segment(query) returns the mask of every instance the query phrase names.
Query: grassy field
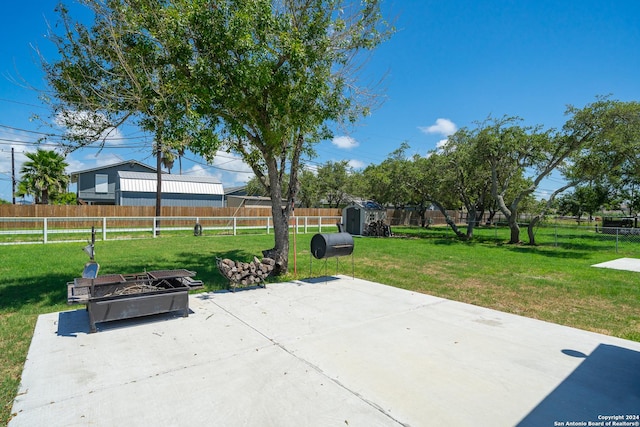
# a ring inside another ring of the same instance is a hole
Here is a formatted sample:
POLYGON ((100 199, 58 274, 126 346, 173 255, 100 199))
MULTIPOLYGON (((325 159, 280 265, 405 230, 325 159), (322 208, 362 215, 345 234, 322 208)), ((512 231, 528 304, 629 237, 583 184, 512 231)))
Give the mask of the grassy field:
MULTIPOLYGON (((351 275, 353 269, 357 277, 407 289, 632 340, 640 341, 640 290, 637 273, 589 267, 593 264, 623 257, 640 257, 640 242, 622 242, 617 246, 611 237, 591 232, 559 235, 555 228, 539 228, 536 235, 539 246, 507 245, 508 229, 477 229, 474 242, 457 241, 447 229, 396 229, 394 238, 355 238, 354 256, 324 261, 312 259, 308 248, 313 234, 297 234, 297 278, 337 273, 351 275)), ((57 243, 51 244, 0 246, 0 424, 7 423, 38 314, 79 308, 66 306, 66 282, 79 276, 87 257, 82 251, 83 243, 57 243)), ((248 261, 273 245, 273 235, 221 236, 194 236, 186 233, 182 236, 162 235, 155 239, 107 241, 96 243, 96 259, 101 265, 100 274, 126 273, 165 268, 186 268, 197 272, 196 278, 203 280, 207 291, 222 289, 227 285, 215 267, 215 256, 248 261)), ((293 256, 290 256, 290 274, 278 280, 294 279, 293 256)))

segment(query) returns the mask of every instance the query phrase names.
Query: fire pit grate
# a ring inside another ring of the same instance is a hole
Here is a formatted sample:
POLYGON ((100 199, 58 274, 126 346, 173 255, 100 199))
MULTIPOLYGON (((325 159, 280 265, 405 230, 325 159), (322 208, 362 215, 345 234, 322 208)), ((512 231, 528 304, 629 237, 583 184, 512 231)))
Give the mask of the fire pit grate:
POLYGON ((184 317, 188 317, 188 291, 203 288, 202 281, 193 279, 196 273, 185 269, 176 270, 163 270, 132 274, 115 274, 100 276, 93 278, 77 278, 67 284, 68 292, 68 304, 86 304, 89 315, 91 333, 96 331, 96 323, 182 310, 184 317))

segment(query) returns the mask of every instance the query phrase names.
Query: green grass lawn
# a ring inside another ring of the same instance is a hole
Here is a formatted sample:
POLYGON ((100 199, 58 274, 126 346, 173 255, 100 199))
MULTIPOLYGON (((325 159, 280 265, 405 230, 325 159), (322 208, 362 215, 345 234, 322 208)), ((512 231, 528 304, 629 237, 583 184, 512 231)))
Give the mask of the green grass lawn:
MULTIPOLYGON (((537 231, 538 246, 507 245, 508 229, 478 229, 473 242, 463 242, 455 239, 447 229, 396 229, 394 238, 354 238, 355 248, 353 257, 324 260, 311 259, 309 247, 313 233, 296 235, 297 278, 339 273, 351 276, 353 268, 357 277, 402 288, 628 339, 640 342, 640 290, 637 273, 589 267, 593 264, 623 257, 640 257, 640 242, 624 242, 616 246, 610 237, 588 232, 578 235, 559 235, 557 230, 541 228, 537 231)), ((0 422, 7 423, 38 314, 79 308, 66 305, 66 283, 79 275, 87 258, 81 242, 48 244, 0 246, 0 422)), ((186 233, 182 236, 162 235, 154 239, 104 241, 96 243, 96 259, 101 265, 100 274, 126 273, 169 268, 184 268, 196 271, 207 292, 225 288, 226 283, 215 267, 215 256, 248 261, 273 245, 273 235, 219 236, 196 236, 186 233)), ((294 279, 294 257, 290 256, 290 274, 277 280, 294 279)))

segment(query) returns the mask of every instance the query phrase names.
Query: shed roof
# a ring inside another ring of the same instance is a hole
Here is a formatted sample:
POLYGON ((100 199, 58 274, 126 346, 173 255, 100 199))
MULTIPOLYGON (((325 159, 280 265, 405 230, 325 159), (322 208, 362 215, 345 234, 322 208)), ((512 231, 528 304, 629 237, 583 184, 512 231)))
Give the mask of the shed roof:
MULTIPOLYGON (((223 187, 218 179, 211 177, 162 174, 162 193, 195 194, 224 195, 223 187)), ((156 192, 156 173, 148 173, 119 171, 120 191, 137 192, 156 192)))
POLYGON ((355 205, 366 210, 386 210, 383 206, 376 202, 371 200, 355 200, 348 206, 355 205))

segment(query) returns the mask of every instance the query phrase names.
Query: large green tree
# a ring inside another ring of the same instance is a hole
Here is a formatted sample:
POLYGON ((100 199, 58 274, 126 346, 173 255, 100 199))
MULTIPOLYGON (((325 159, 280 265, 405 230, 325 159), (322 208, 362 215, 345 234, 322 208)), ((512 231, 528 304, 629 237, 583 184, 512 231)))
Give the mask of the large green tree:
POLYGON ((520 229, 518 221, 521 202, 533 194, 542 180, 562 164, 566 157, 576 150, 576 146, 565 145, 550 131, 544 131, 537 127, 520 127, 521 118, 507 116, 498 119, 490 118, 479 124, 477 131, 476 155, 490 173, 491 193, 502 213, 506 218, 511 231, 510 243, 520 243, 520 229), (528 177, 523 181, 522 176, 528 177), (516 184, 519 188, 514 191, 516 184))
POLYGON ((69 182, 69 177, 65 171, 67 164, 64 157, 54 151, 39 149, 36 152, 26 153, 28 160, 23 163, 21 170, 21 180, 19 184, 18 191, 20 196, 33 196, 36 204, 49 204, 56 194, 61 194, 66 192, 66 187, 69 182))
POLYGON ((240 154, 263 184, 271 197, 275 245, 269 253, 284 272, 287 268, 289 244, 288 235, 289 216, 298 192, 298 175, 301 156, 310 152, 312 144, 331 135, 326 124, 331 121, 353 121, 368 111, 368 100, 363 97, 350 70, 361 51, 372 49, 386 37, 388 28, 381 17, 378 0, 357 1, 297 0, 274 1, 266 0, 220 2, 216 7, 185 0, 175 4, 188 32, 185 36, 193 50, 189 80, 199 95, 198 109, 219 131, 219 139, 214 144, 204 140, 194 142, 191 147, 209 159, 219 147, 240 154), (288 174, 288 192, 284 191, 288 174))
POLYGON ((396 208, 401 208, 412 203, 412 194, 407 184, 410 178, 408 174, 410 159, 407 158, 406 152, 409 148, 408 143, 403 142, 400 147, 390 153, 384 161, 378 165, 369 165, 363 171, 363 177, 366 183, 368 198, 371 198, 384 205, 392 205, 396 208))
POLYGON ((314 172, 308 169, 303 169, 299 175, 299 182, 298 199, 301 206, 309 208, 320 206, 321 200, 319 181, 318 178, 314 172))
POLYGON ((132 124, 151 134, 155 141, 149 148, 157 155, 156 217, 161 214, 161 198, 163 154, 182 149, 185 142, 196 135, 203 139, 211 133, 189 114, 191 94, 180 86, 177 53, 167 48, 162 43, 170 43, 174 36, 170 16, 154 23, 153 34, 144 26, 145 10, 165 4, 156 1, 80 0, 94 17, 89 26, 73 18, 65 5, 60 4, 57 9, 60 15, 60 30, 51 29, 49 38, 56 46, 59 56, 54 62, 41 57, 42 67, 51 90, 43 98, 49 102, 56 124, 64 126, 67 152, 92 144, 104 145, 113 130, 125 124, 132 124))
POLYGON ((219 149, 238 153, 249 164, 271 197, 275 245, 269 252, 283 273, 288 269, 289 236, 288 232, 289 218, 298 190, 298 172, 302 155, 310 152, 313 143, 331 135, 327 124, 354 120, 367 113, 371 103, 366 91, 361 90, 353 71, 363 57, 363 52, 374 48, 389 35, 389 27, 380 14, 380 0, 347 1, 329 0, 227 0, 212 2, 208 0, 82 0, 93 8, 98 18, 92 30, 66 25, 68 37, 76 42, 59 44, 63 60, 48 67, 57 97, 65 100, 60 109, 65 112, 77 103, 73 95, 79 85, 83 97, 96 101, 92 111, 101 111, 110 126, 136 116, 139 125, 153 133, 159 146, 185 147, 211 160, 219 149), (80 78, 87 70, 96 76, 89 85, 80 78), (123 95, 114 101, 105 95, 123 95), (73 72, 57 74, 56 68, 73 72), (288 190, 285 195, 285 177, 288 176, 288 190))
POLYGON ((456 234, 459 238, 465 235, 458 229, 455 218, 451 218, 448 213, 447 209, 456 209, 460 205, 455 193, 448 188, 443 173, 446 169, 448 165, 447 158, 436 152, 434 152, 425 157, 415 156, 409 164, 408 175, 410 178, 407 182, 408 187, 412 190, 412 198, 421 208, 422 222, 425 226, 424 219, 426 205, 434 205, 444 216, 446 222, 456 234))
POLYGON ((349 174, 351 171, 347 160, 337 162, 329 161, 318 167, 317 171, 318 189, 320 197, 326 200, 330 208, 337 208, 346 202, 348 195, 348 186, 349 174))
POLYGON ((590 183, 577 186, 572 192, 564 194, 557 198, 556 204, 558 214, 563 215, 569 214, 578 217, 579 220, 584 213, 589 214, 589 221, 596 212, 602 208, 609 200, 609 193, 608 188, 598 183, 590 183))
POLYGON ((508 221, 511 231, 510 243, 520 243, 520 232, 518 218, 522 202, 531 197, 543 181, 556 170, 563 174, 567 183, 552 193, 537 215, 533 216, 528 226, 529 244, 535 244, 534 227, 549 208, 558 194, 575 185, 611 175, 628 159, 636 155, 640 141, 640 103, 615 101, 600 96, 596 101, 579 109, 571 106, 566 110, 569 117, 561 131, 544 130, 539 127, 525 127, 520 125, 521 119, 516 117, 490 118, 480 125, 479 135, 481 139, 478 154, 490 168, 492 180, 492 194, 508 221), (516 182, 516 177, 524 177, 525 181, 516 182))
MULTIPOLYGON (((566 146, 574 148, 567 157, 567 161, 560 169, 567 182, 565 186, 557 190, 548 201, 547 208, 552 204, 554 195, 567 188, 580 185, 577 193, 582 204, 587 208, 587 212, 591 213, 603 202, 624 194, 622 199, 632 207, 634 203, 633 191, 625 194, 625 190, 634 189, 634 183, 640 182, 638 178, 637 155, 640 150, 640 103, 635 101, 624 102, 604 97, 598 97, 595 101, 581 108, 570 106, 566 110, 569 118, 563 127, 559 140, 566 146)), ((530 241, 532 236, 531 227, 535 222, 535 217, 529 226, 530 241)))
POLYGON ((464 238, 471 239, 475 228, 493 200, 491 190, 491 175, 490 170, 483 162, 481 157, 477 155, 480 140, 477 129, 462 128, 449 137, 446 144, 442 148, 440 155, 445 162, 441 171, 431 171, 441 175, 441 194, 448 189, 455 193, 461 205, 465 208, 467 215, 467 229, 464 238))

